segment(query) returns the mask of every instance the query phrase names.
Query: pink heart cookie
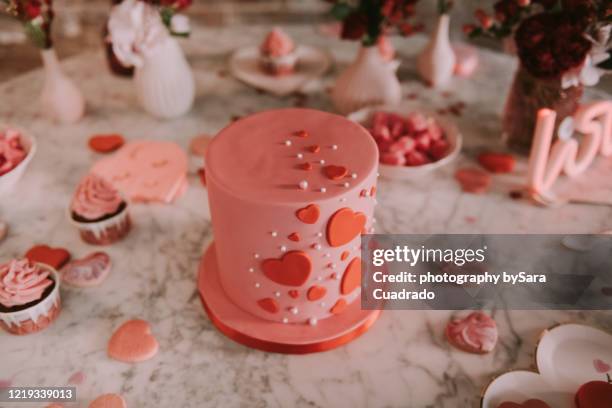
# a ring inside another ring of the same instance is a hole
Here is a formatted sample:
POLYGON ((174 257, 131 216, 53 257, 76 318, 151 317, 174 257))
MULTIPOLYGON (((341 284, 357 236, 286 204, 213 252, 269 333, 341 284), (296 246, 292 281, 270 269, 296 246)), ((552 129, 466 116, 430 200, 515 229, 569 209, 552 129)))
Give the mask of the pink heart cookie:
POLYGON ((184 192, 187 174, 188 159, 186 154, 175 142, 140 140, 130 142, 110 157, 104 158, 94 164, 92 171, 110 181, 131 200, 137 202, 153 202, 158 201, 168 203, 173 201, 184 192))
POLYGON ((104 281, 110 272, 111 266, 111 260, 109 255, 103 252, 95 252, 81 259, 70 261, 61 269, 61 273, 62 281, 72 286, 79 287, 89 287, 98 285, 104 281))
POLYGON ((115 394, 104 394, 99 396, 93 401, 89 404, 88 408, 127 408, 127 404, 121 395, 115 394))
POLYGON ((445 334, 449 342, 454 346, 464 351, 479 354, 484 354, 492 351, 497 343, 498 335, 498 331, 495 321, 488 315, 480 311, 476 311, 461 319, 454 319, 448 323, 445 334))
POLYGON ((119 327, 112 336, 109 342, 107 351, 109 356, 114 359, 128 363, 145 361, 153 357, 157 354, 159 347, 157 340, 151 333, 151 328, 148 322, 138 319, 134 319, 126 322, 119 327))

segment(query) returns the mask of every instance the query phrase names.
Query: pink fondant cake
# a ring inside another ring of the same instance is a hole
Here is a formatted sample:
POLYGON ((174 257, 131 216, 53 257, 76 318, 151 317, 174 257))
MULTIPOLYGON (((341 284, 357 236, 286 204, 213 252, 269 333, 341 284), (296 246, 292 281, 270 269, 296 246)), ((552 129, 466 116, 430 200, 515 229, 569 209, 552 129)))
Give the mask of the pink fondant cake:
POLYGON ((283 109, 260 113, 235 122, 220 132, 210 145, 206 157, 207 184, 221 284, 229 298, 242 309, 261 318, 279 322, 315 324, 320 320, 342 312, 349 303, 360 300, 360 234, 371 228, 375 201, 378 155, 377 146, 364 128, 340 116, 309 109, 283 109))

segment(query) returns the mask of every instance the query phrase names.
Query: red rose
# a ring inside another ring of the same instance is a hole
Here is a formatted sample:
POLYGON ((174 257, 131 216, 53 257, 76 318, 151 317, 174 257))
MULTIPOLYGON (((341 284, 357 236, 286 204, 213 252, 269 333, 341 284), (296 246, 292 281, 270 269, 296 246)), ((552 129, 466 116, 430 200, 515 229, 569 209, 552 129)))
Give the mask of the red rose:
POLYGON ((41 4, 39 0, 29 0, 25 5, 25 12, 28 18, 31 20, 41 15, 42 8, 41 4))
POLYGON ((510 21, 517 17, 519 12, 519 6, 516 0, 501 0, 496 2, 494 6, 495 14, 495 18, 500 22, 510 21))
POLYGON ((353 12, 343 21, 342 28, 341 37, 342 39, 355 40, 361 39, 366 32, 367 20, 366 16, 358 12, 353 12))

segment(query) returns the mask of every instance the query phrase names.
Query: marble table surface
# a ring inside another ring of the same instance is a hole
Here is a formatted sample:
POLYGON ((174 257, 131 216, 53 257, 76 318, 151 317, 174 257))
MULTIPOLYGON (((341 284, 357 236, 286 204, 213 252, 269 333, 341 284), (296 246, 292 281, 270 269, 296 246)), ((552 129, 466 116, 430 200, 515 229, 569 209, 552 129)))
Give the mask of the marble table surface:
MULTIPOLYGON (((481 357, 451 349, 443 337, 443 329, 453 311, 386 311, 370 331, 349 345, 321 354, 294 356, 265 353, 242 347, 218 333, 204 313, 195 288, 197 266, 204 245, 212 239, 206 193, 196 176, 202 160, 194 157, 190 164, 189 191, 173 205, 135 205, 132 211, 136 226, 127 239, 107 249, 115 265, 105 284, 92 289, 62 289, 63 311, 56 323, 39 334, 19 338, 0 332, 0 382, 6 386, 65 385, 73 374, 80 373, 86 377, 78 389, 78 406, 85 406, 97 395, 110 392, 122 393, 130 407, 425 407, 450 408, 478 406, 481 389, 494 376, 508 369, 531 367, 537 337, 543 329, 560 322, 583 322, 612 331, 612 312, 491 311, 500 328, 500 341, 494 352, 481 357), (105 346, 113 329, 130 317, 149 320, 162 349, 152 361, 131 365, 108 359, 105 346)), ((198 27, 190 39, 182 42, 196 76, 199 96, 189 115, 173 121, 159 121, 144 114, 138 107, 131 81, 110 76, 99 48, 63 62, 65 68, 83 90, 89 107, 86 118, 72 126, 53 125, 39 116, 37 101, 43 75, 40 69, 0 84, 0 120, 28 128, 38 139, 38 153, 18 187, 0 202, 0 217, 10 224, 10 234, 0 245, 0 260, 20 255, 37 242, 69 248, 76 258, 95 250, 82 242, 64 214, 75 184, 99 156, 88 150, 86 141, 92 133, 121 132, 128 138, 172 139, 187 149, 190 138, 201 133, 213 134, 236 117, 266 109, 288 106, 303 106, 332 110, 327 91, 336 73, 354 56, 357 45, 321 36, 314 27, 288 27, 301 42, 327 48, 336 60, 335 70, 297 95, 279 98, 254 90, 229 76, 226 66, 229 51, 262 38, 265 27, 253 26, 212 30, 198 27)), ((425 88, 415 74, 414 54, 423 46, 424 37, 394 40, 403 64, 398 72, 406 93, 422 106, 433 110, 461 100, 468 105, 461 116, 455 118, 467 141, 459 161, 428 178, 414 182, 380 182, 377 233, 592 233, 612 228, 612 208, 569 205, 558 209, 542 209, 507 196, 516 180, 495 178, 493 190, 485 195, 463 194, 452 178, 455 167, 473 162, 477 150, 499 145, 500 114, 516 63, 512 57, 482 50, 480 68, 470 80, 457 80, 448 94, 425 88)), ((587 98, 611 98, 602 89, 588 91, 587 98)))

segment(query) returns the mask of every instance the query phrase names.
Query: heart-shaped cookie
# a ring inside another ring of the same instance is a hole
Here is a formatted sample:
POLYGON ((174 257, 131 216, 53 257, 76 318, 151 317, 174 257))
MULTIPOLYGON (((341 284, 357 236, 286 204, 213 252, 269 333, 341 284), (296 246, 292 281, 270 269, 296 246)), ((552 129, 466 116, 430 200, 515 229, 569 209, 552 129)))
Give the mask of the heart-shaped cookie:
POLYGON ((316 285, 311 287, 310 287, 308 291, 307 292, 307 299, 310 301, 315 301, 320 299, 324 297, 327 291, 325 287, 316 285))
POLYGON ((330 246, 335 247, 341 246, 350 242, 361 233, 365 226, 366 222, 366 215, 360 212, 354 212, 349 208, 341 208, 330 217, 327 226, 327 240, 330 246))
POLYGON ((288 236, 288 239, 295 242, 299 242, 300 240, 300 235, 296 232, 292 233, 288 236))
POLYGON ((59 269, 69 261, 71 257, 70 253, 65 248, 55 248, 44 245, 36 245, 28 250, 24 256, 33 262, 43 263, 50 266, 55 269, 59 269))
POLYGON ((323 167, 323 172, 328 179, 333 180, 339 180, 345 177, 347 173, 348 172, 346 167, 342 166, 330 165, 323 167))
POLYGON ((127 408, 126 402, 121 395, 115 394, 104 394, 99 396, 89 404, 88 408, 127 408))
POLYGON ((537 399, 529 399, 521 404, 513 402, 503 402, 496 408, 551 408, 547 403, 541 400, 537 399))
POLYGON ((330 313, 335 314, 339 314, 343 312, 346 308, 347 306, 347 301, 341 298, 337 300, 337 301, 330 310, 330 313))
POLYGON ((275 299, 271 298, 265 298, 257 301, 258 305, 264 310, 268 312, 273 314, 278 312, 280 308, 278 303, 275 299))
POLYGON ((608 408, 612 407, 612 383, 601 381, 591 381, 582 385, 578 390, 575 396, 575 400, 577 408, 608 408))
POLYGON ((484 193, 488 190, 491 183, 491 176, 487 173, 478 169, 467 168, 465 169, 459 169, 455 174, 455 178, 460 184, 464 192, 479 194, 484 193))
POLYGON ((479 311, 470 313, 467 317, 460 319, 454 319, 447 324, 445 334, 450 344, 464 351, 477 354, 484 354, 493 350, 497 342, 498 336, 498 331, 495 321, 488 315, 479 311))
POLYGON ((63 282, 76 287, 89 287, 98 285, 104 281, 110 272, 111 266, 111 260, 109 255, 104 252, 94 252, 81 259, 70 261, 60 271, 63 282))
POLYGON ((119 134, 100 134, 98 135, 94 135, 89 139, 88 144, 91 149, 96 152, 101 153, 109 153, 114 151, 120 148, 126 142, 123 136, 119 134))
POLYGON ((107 351, 109 356, 114 359, 125 362, 138 362, 147 360, 155 356, 158 351, 159 346, 157 341, 151 333, 151 328, 148 322, 138 319, 124 322, 113 334, 109 341, 107 351))
POLYGON ((358 257, 354 257, 350 262, 344 272, 341 283, 341 294, 346 295, 352 292, 361 285, 361 259, 358 257))
POLYGON ((300 286, 304 284, 310 275, 312 266, 310 258, 304 251, 289 251, 279 259, 267 259, 262 262, 262 269, 265 276, 272 281, 285 286, 300 286))
POLYGON ((312 224, 316 223, 319 218, 320 212, 319 206, 315 204, 311 204, 303 208, 298 209, 296 212, 296 217, 304 223, 308 224, 312 224))

